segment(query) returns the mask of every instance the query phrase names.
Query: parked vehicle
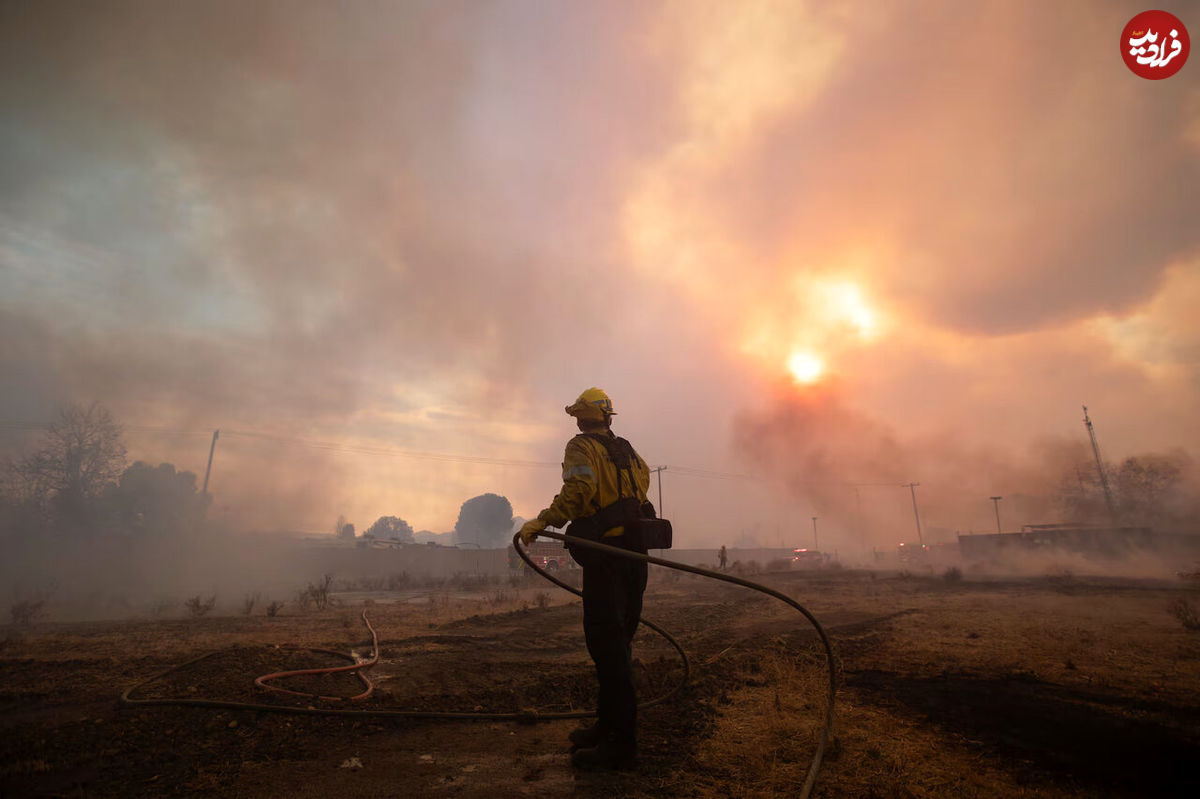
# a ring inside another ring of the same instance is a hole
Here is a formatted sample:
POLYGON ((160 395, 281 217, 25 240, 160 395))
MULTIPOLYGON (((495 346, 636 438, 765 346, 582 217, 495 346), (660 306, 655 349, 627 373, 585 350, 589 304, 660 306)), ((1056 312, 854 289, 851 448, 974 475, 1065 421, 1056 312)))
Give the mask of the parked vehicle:
POLYGON ((921 543, 915 543, 903 542, 898 545, 897 550, 897 555, 899 562, 905 563, 924 560, 929 553, 929 546, 921 543))
POLYGON ((816 550, 812 550, 807 548, 793 548, 792 568, 812 569, 819 568, 823 565, 825 559, 822 553, 816 550))
MULTIPOLYGON (((554 571, 578 568, 576 564, 561 542, 554 540, 539 540, 526 547, 525 550, 535 564, 548 571, 554 571)), ((509 565, 511 569, 517 569, 526 565, 509 545, 509 565)))

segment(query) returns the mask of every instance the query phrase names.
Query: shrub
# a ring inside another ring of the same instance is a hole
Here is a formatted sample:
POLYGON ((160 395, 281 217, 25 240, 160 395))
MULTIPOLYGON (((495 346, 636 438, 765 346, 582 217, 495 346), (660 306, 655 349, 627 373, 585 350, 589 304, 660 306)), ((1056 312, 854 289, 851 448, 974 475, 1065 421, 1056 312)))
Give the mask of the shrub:
POLYGON ((941 578, 948 583, 957 583, 962 581, 963 577, 961 569, 957 567, 948 567, 943 573, 941 578))
POLYGON ((309 583, 307 587, 297 593, 297 603, 303 611, 312 606, 319 610, 325 610, 331 603, 330 590, 333 580, 333 576, 326 573, 318 583, 309 583))
MULTIPOLYGON (((449 584, 457 590, 467 592, 477 592, 485 590, 491 586, 494 579, 486 575, 464 572, 456 572, 450 579, 449 584)), ((494 582, 499 582, 498 578, 494 582)))
POLYGON ((266 607, 266 615, 269 617, 276 617, 279 611, 284 607, 285 603, 277 600, 272 600, 266 607))
POLYGON ((1180 598, 1171 602, 1168 609, 1180 622, 1185 629, 1196 631, 1200 631, 1200 619, 1190 601, 1184 598, 1180 598))
POLYGON ((210 612, 215 607, 216 595, 211 595, 206 599, 202 599, 200 595, 196 595, 184 601, 185 607, 193 618, 201 618, 210 612))
POLYGON ((255 606, 257 605, 261 598, 261 594, 258 592, 251 594, 246 594, 243 601, 242 610, 243 615, 247 616, 251 615, 255 606))
POLYGON ((1047 570, 1047 582, 1057 591, 1063 593, 1073 593, 1077 584, 1076 578, 1074 573, 1071 569, 1061 566, 1055 566, 1047 570))
POLYGON ((1052 566, 1047 569, 1046 573, 1047 577, 1051 583, 1069 584, 1073 582, 1075 578, 1074 572, 1071 569, 1064 566, 1052 566))
POLYGON ((10 609, 13 624, 20 626, 29 626, 42 615, 45 600, 19 600, 14 602, 10 609))

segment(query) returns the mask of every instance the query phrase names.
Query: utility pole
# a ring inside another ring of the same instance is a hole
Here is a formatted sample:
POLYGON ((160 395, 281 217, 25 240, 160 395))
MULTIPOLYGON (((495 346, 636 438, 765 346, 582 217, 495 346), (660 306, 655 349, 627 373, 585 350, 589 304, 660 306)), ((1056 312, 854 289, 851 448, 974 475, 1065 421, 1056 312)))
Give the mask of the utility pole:
POLYGON ((1000 533, 1002 532, 999 514, 998 511, 998 502, 1004 497, 1000 496, 992 496, 990 498, 994 505, 997 527, 997 532, 1000 533))
POLYGON ((1088 414, 1087 406, 1083 405, 1085 425, 1088 431, 1095 459, 1098 474, 1104 494, 1107 508, 1112 522, 1115 527, 1117 518, 1109 484, 1103 465, 1092 422, 1088 414))
POLYGON ((901 488, 905 486, 909 487, 912 498, 912 502, 916 524, 916 528, 918 533, 919 544, 923 547, 923 538, 920 521, 917 503, 915 496, 915 487, 920 485, 920 483, 911 482, 907 484, 901 484, 901 488))
POLYGON ((860 536, 860 542, 863 550, 865 551, 866 545, 865 529, 863 521, 860 497, 859 487, 855 485, 854 489, 856 505, 857 524, 858 524, 860 536))
POLYGON ((662 488, 661 473, 668 467, 664 465, 651 470, 649 471, 658 475, 658 491, 659 501, 657 509, 657 514, 659 518, 663 518, 663 511, 662 488))
POLYGON ((206 513, 207 504, 207 490, 215 448, 219 435, 219 428, 213 434, 202 490, 202 513, 206 513))
POLYGON ((818 517, 814 516, 810 518, 812 518, 814 538, 814 551, 819 551, 819 546, 817 528, 817 523, 818 517))

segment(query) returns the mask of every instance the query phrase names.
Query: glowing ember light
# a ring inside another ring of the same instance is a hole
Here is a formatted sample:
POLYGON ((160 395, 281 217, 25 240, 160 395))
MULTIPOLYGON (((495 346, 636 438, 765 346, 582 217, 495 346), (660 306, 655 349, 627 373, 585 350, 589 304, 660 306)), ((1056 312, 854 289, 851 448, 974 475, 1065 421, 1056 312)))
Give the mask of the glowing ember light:
POLYGON ((815 382, 822 374, 825 367, 820 360, 810 353, 804 352, 797 352, 792 354, 788 360, 787 365, 793 377, 798 383, 807 384, 815 382))

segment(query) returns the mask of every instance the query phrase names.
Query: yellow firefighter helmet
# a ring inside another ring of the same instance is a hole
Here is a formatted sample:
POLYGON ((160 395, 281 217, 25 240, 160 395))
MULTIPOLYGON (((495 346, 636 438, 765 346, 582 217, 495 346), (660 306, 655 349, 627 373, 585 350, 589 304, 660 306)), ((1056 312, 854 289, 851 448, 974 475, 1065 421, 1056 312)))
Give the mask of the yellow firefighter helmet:
POLYGON ((606 420, 609 416, 616 415, 609 397, 604 391, 596 387, 592 387, 582 392, 573 404, 564 408, 567 414, 580 419, 592 419, 602 421, 606 420))

